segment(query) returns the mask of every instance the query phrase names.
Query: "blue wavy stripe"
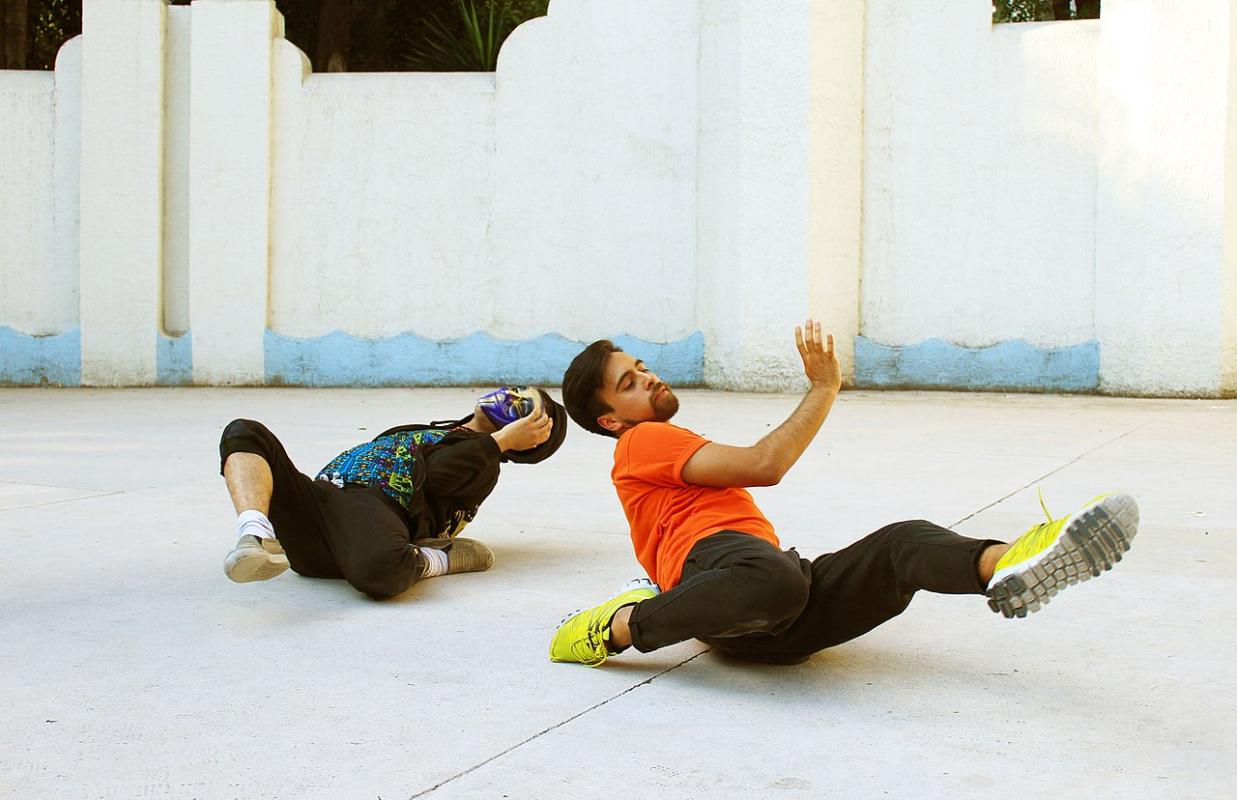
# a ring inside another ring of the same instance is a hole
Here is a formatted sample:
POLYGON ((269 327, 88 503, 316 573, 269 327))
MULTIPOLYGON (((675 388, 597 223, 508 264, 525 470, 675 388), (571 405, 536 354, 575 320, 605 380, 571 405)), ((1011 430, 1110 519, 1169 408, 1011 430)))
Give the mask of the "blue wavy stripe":
POLYGON ((193 384, 192 353, 192 340, 191 333, 187 332, 175 337, 170 337, 160 334, 157 340, 156 360, 158 385, 166 386, 189 385, 193 384))
POLYGON ((858 336, 855 343, 855 385, 865 388, 916 388, 1075 392, 1096 390, 1099 385, 1100 346, 1097 340, 1059 348, 1039 348, 1020 340, 1011 340, 981 348, 962 347, 937 339, 931 339, 912 345, 897 346, 883 345, 858 336))
MULTIPOLYGON (((292 385, 318 387, 345 386, 468 385, 514 383, 557 385, 572 358, 586 345, 552 333, 524 341, 500 341, 480 332, 455 340, 432 340, 408 333, 380 339, 364 339, 338 331, 316 338, 298 338, 265 332, 265 382, 270 385, 292 385)), ((645 360, 668 382, 685 387, 703 384, 703 333, 698 332, 670 343, 654 343, 627 335, 614 337, 615 344, 645 360)))
POLYGON ((0 384, 15 385, 36 385, 81 386, 81 332, 79 327, 57 335, 35 336, 20 333, 7 326, 0 326, 0 384))

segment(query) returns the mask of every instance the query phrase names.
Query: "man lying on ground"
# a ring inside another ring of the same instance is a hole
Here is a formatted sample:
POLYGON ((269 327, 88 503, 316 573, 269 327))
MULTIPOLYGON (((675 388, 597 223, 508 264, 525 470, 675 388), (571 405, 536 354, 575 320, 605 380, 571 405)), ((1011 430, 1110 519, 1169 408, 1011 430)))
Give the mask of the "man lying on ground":
POLYGON ((501 462, 536 463, 554 454, 567 432, 563 409, 543 391, 526 387, 503 387, 480 398, 472 414, 458 421, 395 427, 338 455, 312 479, 297 470, 277 438, 261 423, 239 418, 225 427, 220 444, 221 469, 236 511, 238 542, 225 561, 225 574, 235 582, 269 580, 290 567, 303 577, 342 578, 375 599, 399 595, 419 580, 444 574, 487 570, 492 565, 493 553, 479 541, 456 537, 496 486, 501 462))
POLYGON ((1066 587, 1111 568, 1136 534, 1139 516, 1134 498, 1123 494, 1100 496, 1072 516, 1037 524, 1012 543, 964 537, 931 522, 916 520, 893 523, 845 548, 809 561, 781 547, 772 527, 744 487, 776 485, 809 446, 826 417, 840 389, 840 372, 831 336, 823 343, 820 324, 809 321, 794 337, 811 388, 785 422, 750 448, 716 444, 669 422, 680 406, 677 397, 643 362, 601 339, 574 358, 563 379, 564 404, 573 420, 590 432, 617 438, 612 479, 628 519, 636 557, 662 592, 645 580, 596 607, 568 616, 551 639, 550 659, 596 666, 630 646, 644 653, 694 637, 735 658, 768 663, 798 663, 817 651, 858 637, 903 612, 918 589, 951 594, 987 594, 989 607, 1007 617, 1025 617, 1066 587))

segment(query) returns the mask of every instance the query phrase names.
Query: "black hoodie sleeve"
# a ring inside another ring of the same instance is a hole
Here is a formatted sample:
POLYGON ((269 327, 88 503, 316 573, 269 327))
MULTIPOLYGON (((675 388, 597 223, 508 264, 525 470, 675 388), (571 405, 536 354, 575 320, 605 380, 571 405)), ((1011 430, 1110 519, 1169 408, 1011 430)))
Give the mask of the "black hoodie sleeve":
POLYGON ((425 488, 430 494, 438 497, 453 496, 470 499, 478 503, 490 494, 498 478, 502 453, 494 438, 486 433, 445 441, 432 449, 426 459, 427 472, 425 488))

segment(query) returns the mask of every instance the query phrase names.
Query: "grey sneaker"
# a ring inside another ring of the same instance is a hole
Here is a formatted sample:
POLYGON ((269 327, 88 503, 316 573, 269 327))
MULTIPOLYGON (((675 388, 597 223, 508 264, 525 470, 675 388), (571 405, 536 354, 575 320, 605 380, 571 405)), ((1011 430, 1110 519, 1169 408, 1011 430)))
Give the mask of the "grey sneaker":
POLYGON ((289 563, 282 547, 277 540, 261 538, 253 535, 245 535, 240 538, 236 546, 226 557, 224 567, 226 576, 233 581, 239 583, 268 580, 277 576, 289 568, 289 563))
POLYGON ((453 538, 428 538, 412 542, 415 546, 436 549, 446 553, 448 560, 447 574, 486 571, 492 567, 494 559, 492 551, 485 544, 473 539, 457 537, 453 538))
POLYGON ((1138 532, 1139 510, 1135 499, 1130 495, 1114 493, 1098 496, 1076 513, 1054 520, 1044 507, 1047 521, 1034 526, 1013 542, 1008 550, 997 563, 987 591, 989 608, 1007 618, 1022 617, 1037 611, 1068 586, 1099 576, 1120 561, 1138 532))

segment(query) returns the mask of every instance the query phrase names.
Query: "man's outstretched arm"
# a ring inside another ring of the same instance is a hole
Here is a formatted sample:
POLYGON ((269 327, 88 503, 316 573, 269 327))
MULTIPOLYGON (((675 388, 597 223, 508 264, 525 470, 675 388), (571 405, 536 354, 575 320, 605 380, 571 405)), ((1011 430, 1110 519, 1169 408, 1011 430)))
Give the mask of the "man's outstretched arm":
POLYGON ((776 485, 800 457, 821 427, 840 389, 840 367, 835 355, 832 334, 822 339, 820 323, 808 319, 803 327, 795 327, 795 340, 811 388, 785 422, 754 445, 747 447, 734 447, 710 442, 698 450, 683 467, 682 477, 687 483, 716 487, 743 487, 776 485))

